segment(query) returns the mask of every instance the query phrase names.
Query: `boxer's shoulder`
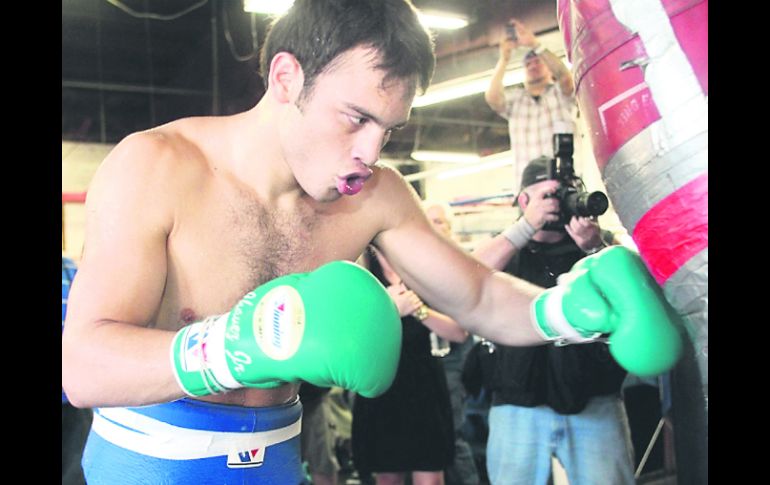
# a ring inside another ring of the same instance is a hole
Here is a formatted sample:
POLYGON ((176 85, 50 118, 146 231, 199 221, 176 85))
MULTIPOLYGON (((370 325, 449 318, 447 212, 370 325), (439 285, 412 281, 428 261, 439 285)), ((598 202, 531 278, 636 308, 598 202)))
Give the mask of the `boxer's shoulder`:
POLYGON ((381 229, 397 227, 406 221, 412 220, 422 213, 419 196, 397 169, 386 163, 378 163, 374 170, 372 180, 368 182, 374 194, 368 202, 367 213, 381 216, 381 229))
POLYGON ((217 175, 217 161, 208 156, 209 150, 198 139, 199 123, 184 123, 172 122, 161 126, 129 135, 118 144, 100 167, 100 171, 110 172, 122 184, 133 179, 141 182, 142 193, 154 193, 153 200, 162 204, 162 197, 172 204, 187 200, 193 192, 199 195, 211 186, 217 175))
POLYGON ((146 188, 153 188, 154 183, 168 185, 190 173, 197 171, 202 172, 205 160, 192 142, 175 130, 160 128, 129 134, 117 144, 101 164, 96 175, 97 179, 106 178, 120 184, 130 183, 132 179, 141 180, 146 188))

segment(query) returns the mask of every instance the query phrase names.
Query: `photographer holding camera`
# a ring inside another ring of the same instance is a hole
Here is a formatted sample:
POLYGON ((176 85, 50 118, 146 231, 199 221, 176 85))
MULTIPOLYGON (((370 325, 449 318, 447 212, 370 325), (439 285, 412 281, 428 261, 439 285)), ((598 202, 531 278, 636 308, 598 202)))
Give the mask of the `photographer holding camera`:
MULTIPOLYGON (((512 347, 495 344, 491 387, 492 401, 489 416, 489 435, 487 445, 487 469, 492 485, 546 483, 551 472, 551 460, 554 455, 563 466, 572 485, 601 483, 634 484, 633 454, 627 418, 620 391, 626 372, 614 361, 605 342, 595 342, 577 345, 549 345, 537 347, 512 347)), ((489 266, 544 287, 555 287, 559 275, 567 273, 576 262, 612 243, 612 234, 600 229, 594 218, 606 210, 606 196, 600 192, 588 193, 577 188, 580 181, 571 170, 571 145, 564 135, 554 135, 554 146, 561 163, 555 170, 557 160, 543 157, 532 160, 523 171, 521 189, 516 201, 523 214, 511 228, 478 246, 472 255, 489 266)))

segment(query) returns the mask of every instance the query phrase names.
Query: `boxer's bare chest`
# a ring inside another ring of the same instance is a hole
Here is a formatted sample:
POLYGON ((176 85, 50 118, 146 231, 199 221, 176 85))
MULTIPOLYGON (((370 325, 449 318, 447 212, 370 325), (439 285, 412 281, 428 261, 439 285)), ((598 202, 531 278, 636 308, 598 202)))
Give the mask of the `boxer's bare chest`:
POLYGON ((189 208, 179 218, 168 240, 167 252, 168 256, 167 281, 157 321, 161 328, 176 329, 205 317, 226 312, 247 292, 264 283, 285 274, 309 271, 326 262, 337 259, 356 259, 370 238, 354 216, 350 218, 320 213, 309 204, 302 203, 287 207, 273 207, 251 197, 236 192, 213 197, 205 204, 201 203, 189 208), (347 234, 346 239, 337 238, 338 234, 347 234))

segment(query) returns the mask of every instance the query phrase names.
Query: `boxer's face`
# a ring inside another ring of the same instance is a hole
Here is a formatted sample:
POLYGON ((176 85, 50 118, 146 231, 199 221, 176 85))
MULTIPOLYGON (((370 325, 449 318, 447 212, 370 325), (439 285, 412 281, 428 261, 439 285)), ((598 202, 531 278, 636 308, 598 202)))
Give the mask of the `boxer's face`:
POLYGON ((344 195, 354 195, 363 189, 371 172, 370 168, 377 160, 392 131, 401 128, 406 124, 415 92, 414 83, 411 79, 389 79, 384 82, 385 72, 373 67, 374 53, 371 49, 360 47, 349 50, 338 57, 327 70, 319 75, 309 93, 299 97, 287 116, 282 134, 285 157, 299 185, 313 198, 320 201, 333 201, 344 195))

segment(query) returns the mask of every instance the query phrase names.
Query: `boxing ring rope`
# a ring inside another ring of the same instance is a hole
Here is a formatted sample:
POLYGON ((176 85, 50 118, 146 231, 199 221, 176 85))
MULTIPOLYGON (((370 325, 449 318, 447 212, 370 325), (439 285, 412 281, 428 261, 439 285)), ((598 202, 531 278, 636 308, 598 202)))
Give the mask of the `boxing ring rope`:
POLYGON ((86 199, 87 192, 62 192, 62 204, 69 203, 84 203, 86 199))
POLYGON ((62 249, 66 248, 65 231, 65 215, 64 210, 65 204, 70 203, 74 203, 81 204, 85 203, 86 197, 87 192, 62 192, 62 249))
POLYGON ((513 198, 516 194, 512 192, 506 192, 502 193, 488 196, 483 196, 472 198, 466 198, 458 200, 450 201, 447 203, 452 207, 460 207, 465 205, 469 205, 486 202, 497 199, 509 198, 513 198))

